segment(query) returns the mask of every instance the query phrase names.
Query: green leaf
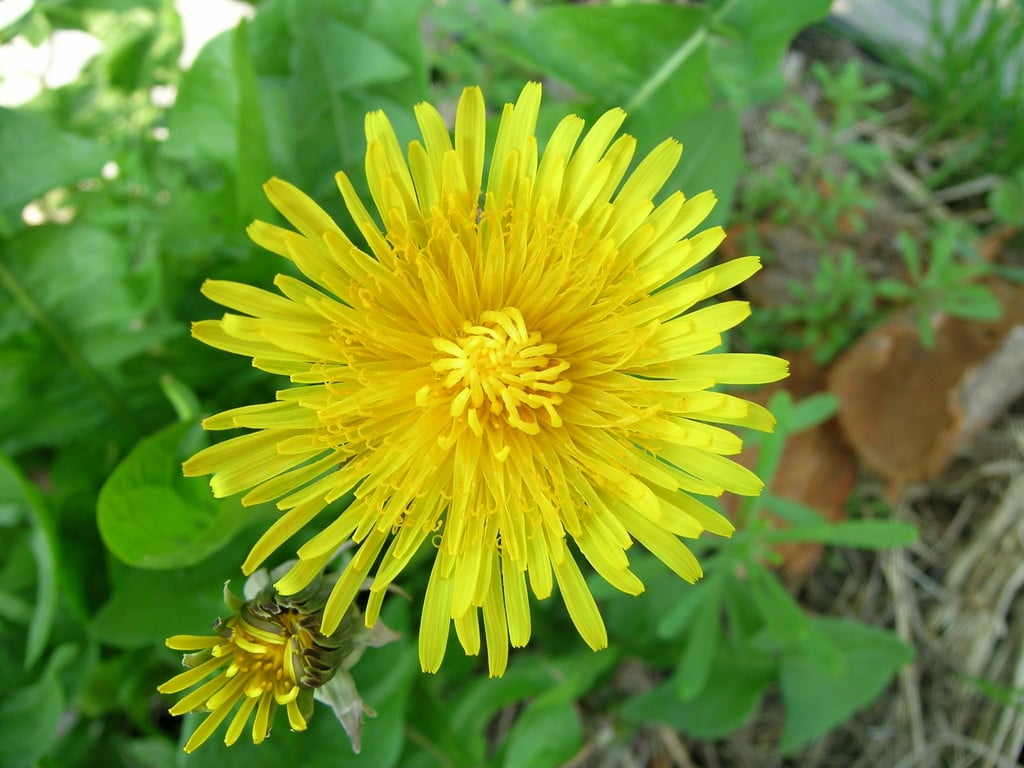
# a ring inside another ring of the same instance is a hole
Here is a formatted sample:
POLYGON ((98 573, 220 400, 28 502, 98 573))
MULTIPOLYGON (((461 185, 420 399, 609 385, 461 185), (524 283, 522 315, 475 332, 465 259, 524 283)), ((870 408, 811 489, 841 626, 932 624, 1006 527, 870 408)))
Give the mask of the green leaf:
POLYGON ((682 190, 689 197, 705 190, 713 190, 719 201, 702 226, 713 226, 726 223, 731 211, 737 182, 745 166, 742 133, 738 112, 731 108, 716 106, 671 122, 665 119, 667 115, 660 106, 651 106, 635 113, 626 126, 635 134, 642 146, 652 146, 667 136, 673 136, 683 143, 683 155, 679 165, 666 183, 664 190, 682 190))
POLYGON ((1001 704, 1006 707, 1015 709, 1024 713, 1024 687, 1012 687, 998 684, 984 678, 966 677, 964 681, 988 698, 1001 704))
POLYGON ((700 612, 707 596, 705 588, 708 580, 706 580, 682 591, 660 617, 657 624, 657 636, 663 639, 677 638, 700 612))
POLYGON ((29 535, 29 543, 36 566, 36 591, 26 640, 25 667, 31 667, 41 656, 47 644, 53 624, 57 606, 59 548, 56 528, 51 514, 38 490, 25 479, 17 467, 4 456, 0 454, 0 516, 5 524, 12 524, 20 518, 31 522, 32 529, 29 535))
POLYGON ((552 766, 565 764, 582 746, 582 727, 574 703, 570 701, 552 701, 532 704, 517 720, 510 733, 505 746, 505 758, 503 764, 505 768, 533 768, 537 766, 552 766))
POLYGON ((19 212, 23 206, 55 188, 76 183, 85 177, 99 177, 103 164, 112 157, 112 151, 97 141, 59 130, 47 117, 26 109, 14 110, 0 108, 0 156, 4 160, 0 165, 0 215, 19 212))
POLYGON ((686 701, 681 701, 678 692, 678 677, 689 672, 681 666, 677 671, 676 676, 639 695, 629 698, 622 707, 621 714, 627 720, 637 724, 662 723, 700 739, 712 739, 722 737, 740 727, 750 719, 766 689, 775 679, 777 668, 774 661, 746 650, 739 652, 720 648, 711 663, 706 677, 708 684, 694 697, 686 701))
POLYGON ((808 505, 792 500, 776 496, 770 493, 764 493, 763 498, 764 506, 774 514, 796 526, 811 526, 824 525, 825 521, 819 512, 808 505))
POLYGON ((993 189, 988 198, 988 205, 992 210, 1004 223, 1018 226, 1024 226, 1024 168, 1011 177, 1001 179, 993 189))
POLYGON ((180 329, 167 323, 155 322, 149 315, 151 297, 138 295, 129 266, 131 259, 126 243, 104 230, 83 224, 49 225, 27 229, 8 242, 0 242, 0 422, 5 425, 0 435, 0 446, 10 453, 76 438, 102 424, 108 432, 118 428, 131 434, 138 422, 120 385, 125 374, 118 367, 180 329))
POLYGON ((780 675, 780 688, 787 714, 781 744, 784 752, 791 753, 828 731, 874 700, 891 680, 901 666, 913 658, 913 649, 886 631, 847 620, 821 617, 811 620, 816 628, 838 649, 842 663, 838 668, 830 668, 818 659, 795 648, 783 657, 780 675))
POLYGON ((992 292, 985 285, 975 284, 962 284, 955 286, 949 286, 942 300, 942 307, 951 314, 963 318, 987 321, 995 321, 1001 318, 1003 311, 1002 305, 992 292))
POLYGON ((232 59, 232 36, 227 32, 216 37, 204 46, 190 68, 183 75, 174 104, 167 118, 169 136, 162 148, 165 155, 194 163, 211 162, 234 171, 234 164, 238 155, 238 130, 236 126, 240 97, 232 59))
POLYGON ((379 42, 362 30, 332 19, 327 19, 312 30, 312 44, 325 56, 336 56, 343 54, 346 61, 360 61, 360 67, 336 66, 325 71, 326 84, 332 94, 377 84, 400 81, 411 75, 411 67, 394 51, 386 45, 379 42))
POLYGON ((100 532, 107 547, 123 561, 133 566, 157 569, 178 568, 199 562, 222 547, 254 513, 242 507, 237 499, 213 499, 204 478, 184 478, 181 473, 181 462, 189 457, 200 445, 201 428, 195 423, 179 422, 140 442, 112 473, 101 490, 98 502, 97 516, 100 532))
POLYGON ((549 689, 553 684, 551 664, 535 656, 515 656, 505 674, 499 678, 480 678, 473 681, 452 704, 453 710, 448 718, 454 731, 462 735, 469 751, 482 757, 488 749, 486 729, 491 720, 503 707, 540 694, 549 689))
MULTIPOLYGON (((347 3, 336 0, 286 0, 284 9, 291 38, 288 91, 293 144, 298 150, 293 158, 298 178, 292 179, 316 200, 325 200, 337 205, 338 193, 333 177, 336 170, 344 170, 356 180, 364 175, 364 115, 371 110, 384 109, 392 121, 400 138, 411 138, 416 126, 410 107, 428 97, 426 59, 419 24, 426 0, 356 0, 347 3)), ((262 49, 254 49, 254 58, 258 66, 262 49)), ((254 39, 262 14, 254 20, 254 39)))
POLYGON ((855 520, 835 524, 823 523, 797 526, 764 532, 761 540, 771 543, 786 542, 818 542, 826 544, 873 550, 906 546, 916 541, 918 537, 918 530, 913 526, 902 522, 886 520, 855 520))
POLYGON ((241 593, 242 575, 238 567, 248 548, 247 542, 237 542, 225 549, 221 556, 211 558, 194 566, 162 571, 134 568, 124 568, 115 571, 116 579, 110 596, 95 614, 91 626, 92 634, 105 644, 119 648, 137 648, 161 644, 166 637, 176 634, 208 634, 216 618, 227 616, 228 610, 223 603, 223 584, 231 579, 237 592, 241 593))
POLYGON ((736 106, 746 107, 775 98, 782 93, 783 83, 781 72, 782 58, 793 38, 804 28, 828 15, 831 5, 830 0, 794 0, 786 4, 785 12, 781 12, 777 3, 770 0, 745 0, 741 2, 718 0, 713 19, 710 58, 714 80, 736 106))
POLYGON ((670 5, 634 4, 630 5, 589 5, 555 6, 522 16, 506 16, 504 33, 507 41, 518 49, 518 53, 537 67, 608 106, 616 105, 637 113, 649 108, 677 120, 687 115, 700 114, 710 103, 704 24, 707 16, 701 9, 670 5), (594 66, 594 52, 600 52, 601 66, 594 66))
POLYGON ((722 579, 712 578, 700 587, 704 594, 700 607, 693 619, 693 625, 681 659, 679 663, 678 688, 681 700, 689 701, 700 693, 708 682, 712 660, 722 641, 721 606, 722 579))
POLYGON ((236 29, 232 37, 232 62, 239 92, 239 107, 237 123, 237 151, 236 206, 238 214, 237 221, 240 229, 256 218, 272 220, 272 208, 262 190, 262 185, 273 175, 266 127, 253 59, 251 55, 247 22, 243 21, 236 29))
MULTIPOLYGON (((420 764, 432 766, 436 765, 432 755, 443 754, 452 766, 471 768, 485 764, 488 745, 486 729, 487 720, 476 730, 456 726, 452 713, 452 705, 463 700, 461 694, 451 702, 441 695, 440 679, 418 676, 412 695, 417 713, 416 718, 406 724, 411 740, 422 748, 417 750, 420 764)), ((403 761, 403 768, 409 768, 417 763, 407 754, 403 761)), ((519 697, 513 697, 510 701, 516 701, 519 697)))
POLYGON ((809 620, 799 605, 780 583, 774 574, 758 564, 751 564, 749 573, 751 591, 768 631, 780 646, 784 648, 799 647, 806 642, 811 630, 809 620))
POLYGON ((166 737, 152 736, 151 737, 131 739, 122 742, 124 753, 130 764, 139 768, 166 768, 174 763, 177 757, 177 749, 166 737))
POLYGON ((790 433, 797 433, 821 424, 834 416, 838 407, 838 399, 832 393, 820 393, 803 398, 794 405, 790 419, 789 428, 790 433))
POLYGON ((59 683, 53 674, 46 674, 32 685, 12 691, 6 691, 0 702, 0 768, 24 768, 31 765, 51 748, 64 707, 64 695, 59 683))

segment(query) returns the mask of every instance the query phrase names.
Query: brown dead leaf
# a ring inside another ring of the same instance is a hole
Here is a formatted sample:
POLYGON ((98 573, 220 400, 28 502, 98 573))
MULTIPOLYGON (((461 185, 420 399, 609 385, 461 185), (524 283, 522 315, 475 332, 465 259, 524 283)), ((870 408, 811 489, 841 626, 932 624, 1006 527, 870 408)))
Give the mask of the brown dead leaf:
POLYGON ((839 422, 845 436, 862 460, 889 481, 891 498, 897 498, 908 485, 938 476, 958 450, 1024 389, 1024 342, 1013 329, 1024 324, 1024 292, 1018 287, 1001 284, 992 286, 1004 305, 1004 319, 995 323, 966 320, 942 315, 934 319, 936 342, 933 349, 924 349, 911 316, 899 316, 873 329, 838 359, 829 375, 829 388, 839 397, 839 422))

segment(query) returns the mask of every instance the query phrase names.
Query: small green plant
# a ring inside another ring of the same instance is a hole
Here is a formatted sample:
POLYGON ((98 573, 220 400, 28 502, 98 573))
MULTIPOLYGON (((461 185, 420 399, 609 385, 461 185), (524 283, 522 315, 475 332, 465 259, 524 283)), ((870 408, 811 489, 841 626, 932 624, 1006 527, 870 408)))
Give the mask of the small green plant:
POLYGON ((766 117, 769 124, 799 139, 802 157, 792 164, 776 163, 767 175, 753 177, 745 191, 744 205, 748 218, 759 218, 768 211, 776 224, 797 225, 823 243, 845 232, 862 232, 866 226, 865 213, 873 208, 873 201, 863 188, 867 182, 880 177, 889 158, 885 150, 861 138, 866 126, 880 123, 883 117, 873 105, 890 95, 890 87, 884 83, 866 84, 860 63, 852 59, 834 74, 818 61, 812 66, 811 73, 822 93, 822 104, 819 110, 803 95, 793 94, 766 117))
POLYGON ((1017 227, 1024 227, 1024 168, 1020 168, 1013 174, 1000 179, 989 195, 988 202, 989 207, 1000 222, 1017 227))
POLYGON ((946 159, 926 180, 934 188, 954 177, 971 176, 986 172, 1006 173, 1020 167, 1024 159, 1024 58, 1019 53, 1024 45, 1024 6, 1019 2, 996 2, 992 0, 962 0, 956 3, 931 0, 921 19, 928 26, 929 40, 920 57, 894 46, 879 49, 878 53, 898 69, 896 75, 910 87, 926 110, 920 142, 924 145, 943 139, 967 139, 968 145, 948 153, 946 159))
POLYGON ((899 232, 897 239, 900 253, 907 271, 907 280, 888 278, 879 281, 877 289, 880 296, 893 302, 914 307, 917 314, 917 325, 921 340, 925 347, 934 347, 935 338, 932 320, 935 314, 941 312, 968 319, 983 320, 997 320, 1001 314, 1001 306, 990 290, 977 281, 989 273, 990 267, 982 261, 971 247, 963 227, 951 223, 937 227, 926 256, 915 240, 907 232, 899 232))
POLYGON ((762 309, 751 318, 748 339, 759 349, 767 348, 797 350, 810 349, 816 363, 824 365, 852 343, 878 320, 877 293, 871 278, 858 264, 852 251, 844 248, 836 259, 823 257, 818 271, 809 284, 793 280, 788 285, 789 299, 778 307, 762 309))

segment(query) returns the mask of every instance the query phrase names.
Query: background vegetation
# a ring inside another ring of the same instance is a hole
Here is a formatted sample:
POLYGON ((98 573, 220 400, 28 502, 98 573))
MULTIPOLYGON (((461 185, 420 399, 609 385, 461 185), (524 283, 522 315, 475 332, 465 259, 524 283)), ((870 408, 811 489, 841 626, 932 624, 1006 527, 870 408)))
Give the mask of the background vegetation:
MULTIPOLYGON (((926 56, 911 57, 823 27, 828 55, 788 82, 781 63, 798 32, 827 20, 828 0, 750 1, 568 3, 515 0, 262 0, 248 19, 208 43, 188 69, 181 68, 182 25, 172 0, 39 0, 1 33, 39 45, 55 30, 85 30, 103 45, 75 81, 0 113, 0 688, 0 767, 324 766, 412 766, 853 765, 869 741, 834 737, 885 717, 875 703, 921 650, 892 609, 858 609, 779 575, 794 542, 832 546, 820 584, 877 575, 875 551, 911 545, 919 536, 893 499, 867 482, 840 503, 842 520, 780 487, 731 511, 741 530, 725 545, 698 542, 707 578, 693 589, 641 552, 633 559, 648 591, 634 599, 593 580, 609 629, 610 649, 594 655, 578 640, 557 601, 536 604, 534 638, 501 679, 489 680, 479 660, 451 653, 438 676, 420 674, 414 646, 425 564, 403 577, 413 600, 391 599, 383 617, 401 639, 365 655, 352 672, 375 717, 367 722, 358 757, 326 707, 318 711, 307 734, 290 734, 282 723, 265 745, 224 748, 217 737, 189 757, 179 747, 196 723, 174 721, 154 687, 180 669, 178 656, 162 646, 167 634, 205 633, 222 610, 221 590, 275 510, 211 499, 205 480, 182 479, 179 463, 206 440, 196 425, 202 415, 271 398, 279 381, 189 339, 188 322, 220 314, 197 290, 206 277, 268 285, 286 263, 253 247, 243 230, 254 217, 276 220, 259 187, 272 174, 298 184, 347 226, 332 174, 362 175, 364 113, 383 107, 404 139, 414 136, 411 105, 427 99, 450 113, 464 84, 481 84, 492 109, 514 98, 527 78, 546 82, 540 136, 569 111, 591 120, 614 105, 629 111, 626 128, 648 149, 668 135, 684 142, 684 160, 667 187, 693 194, 712 187, 721 200, 711 223, 731 223, 737 248, 760 252, 782 275, 770 290, 748 296, 761 306, 734 347, 804 355, 822 366, 837 358, 867 330, 902 312, 911 314, 922 350, 934 348, 937 315, 994 323, 1004 315, 991 279, 1020 279, 1020 260, 981 258, 976 245, 992 227, 1024 224, 1024 106, 1005 55, 1024 41, 1021 8, 975 1, 958 3, 959 23, 981 30, 967 47, 943 24, 931 27, 926 56), (895 185, 919 218, 887 239, 885 267, 879 271, 864 245, 895 185), (797 250, 779 246, 782 231, 799 233, 811 266, 786 279, 797 250), (910 143, 878 138, 897 118, 910 143), (968 191, 936 201, 936 189, 968 191)), ((813 387, 772 395, 780 430, 755 445, 750 459, 767 482, 776 478, 793 438, 826 423, 837 411, 837 397, 813 387)), ((1012 715, 1020 705, 1019 681, 977 678, 974 687, 1012 715)), ((916 743, 906 765, 936 765, 916 743)), ((988 753, 960 745, 949 765, 988 753)))

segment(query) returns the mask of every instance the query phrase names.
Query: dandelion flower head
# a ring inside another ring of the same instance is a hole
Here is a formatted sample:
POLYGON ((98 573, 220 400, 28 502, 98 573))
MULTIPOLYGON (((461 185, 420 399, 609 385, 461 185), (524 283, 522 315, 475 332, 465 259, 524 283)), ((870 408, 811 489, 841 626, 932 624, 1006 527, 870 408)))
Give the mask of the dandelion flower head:
POLYGON ((184 751, 191 752, 203 744, 229 715, 234 712, 225 734, 224 744, 233 746, 252 718, 251 739, 256 744, 262 743, 269 734, 279 706, 285 709, 289 725, 293 731, 304 731, 312 714, 314 690, 329 683, 352 650, 352 633, 349 621, 329 638, 320 631, 320 613, 288 600, 278 601, 270 590, 243 604, 225 587, 225 602, 236 610, 226 621, 217 623, 215 636, 175 635, 165 641, 169 648, 189 652, 183 660, 188 669, 158 687, 160 693, 173 694, 192 689, 168 710, 174 716, 193 711, 209 712, 185 744, 184 751))
POLYGON ((275 501, 282 514, 257 542, 242 568, 247 574, 330 505, 354 490, 353 502, 297 549, 298 563, 274 585, 283 594, 295 593, 317 576, 345 541, 356 547, 324 610, 323 629, 329 635, 369 577, 366 624, 376 622, 386 590, 422 546, 436 549, 423 603, 418 649, 424 670, 437 671, 445 654, 451 623, 465 652, 478 654, 483 633, 491 675, 504 672, 510 646, 524 646, 532 634, 528 592, 544 600, 556 586, 581 637, 595 650, 608 644, 605 625, 579 565, 584 561, 614 587, 634 595, 643 590, 626 553, 636 541, 688 582, 700 578, 702 568, 682 540, 708 532, 729 536, 732 524, 696 496, 759 493, 763 485, 751 472, 727 458, 742 448, 730 425, 770 431, 774 420, 764 408, 716 389, 717 385, 766 383, 786 376, 785 362, 765 355, 716 352, 723 333, 749 315, 748 303, 733 300, 694 306, 740 283, 759 269, 758 259, 747 256, 687 275, 725 238, 719 226, 691 234, 715 205, 711 191, 687 199, 680 191, 653 202, 680 159, 681 145, 666 139, 630 170, 637 141, 618 133, 626 113, 610 109, 588 129, 576 115, 562 119, 540 152, 535 134, 542 88, 533 82, 504 111, 487 161, 484 100, 479 88, 467 88, 459 101, 452 137, 436 108, 422 103, 414 111, 422 136, 403 154, 392 125, 381 111, 366 116, 366 177, 379 220, 367 210, 347 175, 337 174, 339 191, 367 247, 361 249, 310 198, 281 179, 267 182, 266 195, 294 230, 256 221, 248 232, 258 245, 292 262, 306 280, 278 275, 276 293, 233 282, 207 281, 202 291, 234 312, 194 324, 194 337, 214 347, 251 357, 256 367, 291 379, 273 402, 234 409, 206 419, 205 428, 253 430, 205 449, 183 465, 187 475, 210 474, 215 496, 244 493, 245 505, 275 501))

